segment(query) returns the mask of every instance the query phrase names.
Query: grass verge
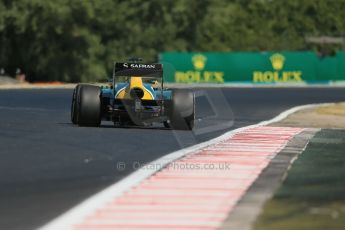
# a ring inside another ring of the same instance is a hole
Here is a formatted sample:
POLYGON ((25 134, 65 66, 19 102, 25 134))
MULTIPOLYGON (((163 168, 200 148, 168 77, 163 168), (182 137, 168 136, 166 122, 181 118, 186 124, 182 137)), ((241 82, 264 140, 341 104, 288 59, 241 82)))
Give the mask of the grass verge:
POLYGON ((255 223, 254 229, 259 230, 306 230, 329 229, 335 230, 345 229, 345 130, 322 130, 311 140, 307 148, 290 169, 288 176, 272 199, 266 203, 263 211, 255 223))

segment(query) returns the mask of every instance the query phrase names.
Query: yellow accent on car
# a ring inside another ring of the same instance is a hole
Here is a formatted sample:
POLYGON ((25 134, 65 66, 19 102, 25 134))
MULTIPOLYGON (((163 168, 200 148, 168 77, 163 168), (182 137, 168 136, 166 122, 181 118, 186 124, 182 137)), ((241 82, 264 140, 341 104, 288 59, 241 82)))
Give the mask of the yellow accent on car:
POLYGON ((142 81, 142 79, 141 77, 133 76, 129 78, 129 84, 128 86, 121 89, 119 91, 116 95, 116 99, 132 99, 131 95, 130 94, 130 90, 134 88, 141 88, 144 92, 144 96, 140 99, 145 100, 154 100, 154 97, 152 93, 147 89, 145 87, 142 81))

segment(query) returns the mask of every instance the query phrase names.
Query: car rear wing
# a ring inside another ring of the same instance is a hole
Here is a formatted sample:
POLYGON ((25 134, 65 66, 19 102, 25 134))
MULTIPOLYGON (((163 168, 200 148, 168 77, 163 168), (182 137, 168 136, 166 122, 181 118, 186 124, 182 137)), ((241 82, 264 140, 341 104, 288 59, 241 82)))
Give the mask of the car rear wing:
POLYGON ((158 77, 158 76, 162 78, 163 76, 163 65, 161 64, 154 64, 134 63, 115 63, 113 75, 116 76, 143 76, 154 75, 158 77))
POLYGON ((163 93, 163 65, 161 64, 153 64, 135 63, 131 62, 133 63, 114 63, 113 78, 113 93, 115 96, 116 84, 116 77, 126 76, 130 77, 135 76, 144 77, 148 77, 157 79, 159 78, 161 82, 161 86, 160 88, 162 95, 163 93))

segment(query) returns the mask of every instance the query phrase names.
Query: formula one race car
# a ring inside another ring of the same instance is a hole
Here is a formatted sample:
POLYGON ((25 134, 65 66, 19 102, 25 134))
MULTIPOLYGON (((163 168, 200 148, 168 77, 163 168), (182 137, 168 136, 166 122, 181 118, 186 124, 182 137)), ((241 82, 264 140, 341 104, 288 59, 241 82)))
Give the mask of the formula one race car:
POLYGON ((132 60, 127 63, 115 63, 114 66, 112 81, 106 86, 100 86, 85 84, 78 84, 74 89, 71 108, 71 117, 72 123, 81 126, 100 126, 102 120, 113 121, 116 126, 129 126, 133 125, 140 126, 150 126, 155 123, 163 123, 165 127, 180 130, 191 130, 194 124, 195 110, 195 98, 192 90, 186 89, 168 89, 163 87, 163 64, 144 64, 137 60, 132 60))

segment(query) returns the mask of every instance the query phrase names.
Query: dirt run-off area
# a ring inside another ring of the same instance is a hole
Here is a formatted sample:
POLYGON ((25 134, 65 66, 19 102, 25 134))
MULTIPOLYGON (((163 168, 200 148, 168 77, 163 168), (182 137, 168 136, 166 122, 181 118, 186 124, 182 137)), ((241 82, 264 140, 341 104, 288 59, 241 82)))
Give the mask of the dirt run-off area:
POLYGON ((281 126, 298 127, 315 128, 332 129, 336 128, 341 129, 345 129, 345 102, 341 103, 338 103, 321 105, 313 108, 304 109, 290 115, 285 119, 279 122, 273 124, 270 126, 281 126))

